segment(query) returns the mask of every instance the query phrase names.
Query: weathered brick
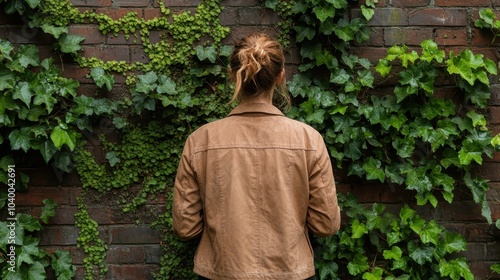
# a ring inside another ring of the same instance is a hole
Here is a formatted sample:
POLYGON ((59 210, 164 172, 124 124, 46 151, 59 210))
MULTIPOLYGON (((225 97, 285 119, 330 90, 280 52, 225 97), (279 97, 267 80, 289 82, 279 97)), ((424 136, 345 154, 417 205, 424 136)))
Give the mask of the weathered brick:
POLYGON ((130 245, 126 246, 117 246, 113 245, 108 248, 106 262, 110 264, 131 264, 144 263, 145 257, 145 250, 143 245, 131 246, 130 245))
POLYGON ((196 7, 201 4, 201 0, 163 0, 165 7, 196 7))
POLYGON ((255 8, 248 8, 244 9, 239 9, 239 25, 266 25, 275 24, 279 22, 279 18, 277 14, 267 9, 255 8))
POLYGON ((76 245, 79 232, 79 229, 74 226, 63 226, 57 225, 59 226, 46 226, 41 234, 41 245, 61 246, 62 245, 76 245))
POLYGON ((42 200, 49 198, 53 200, 59 204, 66 204, 69 199, 69 192, 68 188, 64 187, 43 187, 39 186, 29 188, 29 191, 25 192, 16 192, 16 206, 39 206, 43 205, 42 200))
POLYGON ((71 34, 81 36, 85 38, 85 40, 81 43, 84 44, 97 44, 104 43, 106 38, 101 32, 96 25, 91 25, 87 24, 83 25, 82 24, 78 25, 73 25, 69 27, 69 34, 71 34))
POLYGON ((155 265, 109 265, 109 270, 106 276, 106 279, 112 279, 135 280, 148 280, 152 279, 153 273, 158 272, 159 267, 155 265))
MULTIPOLYGON (((393 27, 398 26, 408 26, 408 14, 403 9, 397 8, 380 8, 382 9, 377 9, 372 19, 368 23, 369 26, 389 26, 393 27)), ((351 11, 352 17, 362 17, 360 10, 356 9, 351 11)))
POLYGON ((488 7, 491 5, 491 1, 487 0, 435 0, 435 4, 436 6, 447 7, 488 7))
POLYGON ((220 5, 224 7, 228 6, 241 7, 248 7, 255 6, 259 5, 259 0, 222 0, 220 5))
POLYGON ((392 28, 384 28, 384 42, 386 46, 399 45, 403 44, 409 46, 420 46, 421 42, 427 39, 432 39, 433 35, 433 30, 429 28, 411 28, 396 27, 392 28))
POLYGON ((489 121, 490 124, 500 124, 500 107, 498 106, 494 106, 490 108, 491 117, 489 121))
POLYGON ((392 4, 393 7, 401 8, 412 7, 421 7, 428 6, 430 2, 430 0, 392 0, 391 4, 392 4))
POLYGON ((227 7, 220 15, 220 23, 225 26, 231 26, 235 25, 239 22, 238 18, 240 9, 239 8, 231 7, 227 7))
POLYGON ((143 246, 145 250, 145 263, 150 264, 160 264, 161 260, 162 252, 163 251, 161 245, 147 245, 143 246))
POLYGON ((101 59, 105 61, 125 61, 130 62, 129 46, 119 45, 101 45, 97 46, 83 46, 83 56, 88 58, 93 57, 101 59))
POLYGON ((438 28, 435 32, 435 37, 434 41, 440 46, 451 46, 455 45, 464 46, 468 45, 469 38, 469 34, 467 30, 463 28, 456 29, 446 28, 438 28))
POLYGON ((159 243, 160 239, 160 233, 154 230, 149 226, 137 226, 129 225, 127 226, 112 226, 109 228, 110 238, 110 242, 113 244, 154 244, 159 243))
POLYGON ((75 6, 87 6, 94 7, 111 6, 112 0, 70 0, 71 3, 75 6))
POLYGON ((130 7, 148 7, 150 3, 150 1, 148 0, 113 0, 113 4, 114 6, 119 8, 130 7))
POLYGON ((409 14, 408 18, 410 27, 411 26, 467 26, 467 11, 464 9, 455 9, 433 8, 427 8, 413 11, 409 14))
POLYGON ((487 162, 489 163, 483 163, 483 165, 480 170, 480 172, 481 176, 492 181, 500 181, 500 163, 491 163, 487 162))

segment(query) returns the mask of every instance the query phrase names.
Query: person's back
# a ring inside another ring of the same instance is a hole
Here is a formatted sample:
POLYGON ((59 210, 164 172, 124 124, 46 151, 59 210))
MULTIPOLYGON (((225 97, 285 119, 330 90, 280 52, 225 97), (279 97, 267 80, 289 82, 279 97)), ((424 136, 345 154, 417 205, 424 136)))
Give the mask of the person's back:
MULTIPOLYGON (((174 232, 182 238, 189 239, 203 234, 195 258, 195 273, 211 279, 303 279, 314 275, 313 253, 308 236, 308 229, 319 236, 327 236, 335 233, 340 225, 340 217, 330 159, 321 135, 308 125, 286 118, 271 102, 271 97, 262 98, 244 98, 228 117, 205 125, 191 134, 186 143, 176 179, 173 210, 174 232)), ((232 74, 242 66, 233 61, 238 54, 238 45, 233 56, 232 74)), ((253 35, 243 40, 271 40, 264 35, 253 35)), ((284 74, 280 71, 273 82, 284 74)))

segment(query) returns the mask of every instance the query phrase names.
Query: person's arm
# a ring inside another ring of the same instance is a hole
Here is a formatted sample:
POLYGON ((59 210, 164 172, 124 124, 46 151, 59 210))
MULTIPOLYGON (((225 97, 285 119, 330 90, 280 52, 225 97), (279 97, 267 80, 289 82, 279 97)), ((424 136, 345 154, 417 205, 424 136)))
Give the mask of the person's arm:
POLYGON ((307 216, 307 226, 313 233, 321 237, 329 236, 334 234, 339 230, 341 217, 340 214, 340 209, 338 205, 336 189, 333 172, 329 155, 323 140, 319 135, 318 145, 313 166, 309 175, 309 206, 307 216))
POLYGON ((203 227, 202 206, 198 184, 191 163, 192 139, 188 138, 183 151, 176 176, 174 188, 174 194, 172 210, 173 224, 173 230, 176 235, 182 239, 186 240, 194 238, 201 234, 203 227))

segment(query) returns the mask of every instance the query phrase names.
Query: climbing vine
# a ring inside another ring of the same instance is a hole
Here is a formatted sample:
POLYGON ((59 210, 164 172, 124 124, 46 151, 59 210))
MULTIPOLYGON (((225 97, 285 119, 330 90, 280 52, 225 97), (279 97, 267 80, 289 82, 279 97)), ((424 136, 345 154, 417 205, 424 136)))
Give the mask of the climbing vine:
MULTIPOLYGON (((14 162, 21 165, 26 155, 34 155, 68 173, 73 167, 80 175, 84 190, 79 199, 75 220, 80 232, 78 243, 86 255, 84 259, 85 279, 102 278, 106 272, 106 245, 99 237, 98 225, 89 215, 85 202, 86 195, 93 192, 104 195, 116 190, 122 191, 115 199, 125 213, 132 212, 162 196, 166 197, 166 212, 154 222, 153 227, 163 232, 164 253, 157 279, 195 279, 190 265, 196 244, 180 242, 171 232, 172 185, 183 143, 189 133, 204 123, 226 116, 230 108, 227 102, 231 88, 227 86, 226 65, 232 48, 221 43, 230 31, 218 21, 222 8, 218 0, 201 1, 196 11, 173 12, 158 1, 160 16, 148 20, 131 11, 118 20, 94 11, 80 11, 67 0, 6 0, 5 11, 27 16, 30 25, 54 37, 54 49, 63 56, 69 55, 81 67, 89 70, 88 76, 96 84, 98 93, 106 94, 114 89, 116 75, 125 75, 129 93, 118 98, 77 95, 78 81, 62 77, 61 72, 51 59, 39 60, 37 47, 30 45, 13 46, 9 41, 0 40, 0 144, 11 152, 0 159, 0 166, 4 169, 14 162), (69 34, 68 25, 94 23, 105 36, 121 36, 142 44, 147 62, 110 61, 81 55, 83 37, 69 34), (98 133, 104 158, 99 160, 85 147, 85 139, 91 133, 98 133), (110 134, 98 129, 102 120, 110 120, 113 126, 110 134), (153 43, 152 32, 162 32, 161 38, 153 43)), ((393 46, 377 65, 350 53, 350 43, 362 43, 370 37, 369 21, 375 12, 376 0, 367 0, 357 4, 361 12, 360 18, 351 18, 349 0, 268 0, 261 3, 281 16, 279 37, 286 49, 299 48, 302 64, 288 86, 295 100, 289 116, 311 124, 321 132, 338 167, 348 170, 349 175, 399 186, 414 193, 416 205, 453 203, 455 189, 462 184, 471 190, 475 202, 481 205, 483 215, 489 223, 493 223, 486 199, 487 181, 474 175, 473 168, 481 164, 484 156, 492 157, 494 150, 500 146, 500 137, 491 135, 484 114, 490 94, 488 76, 497 74, 496 65, 490 60, 469 50, 445 53, 432 41, 424 41, 418 51, 404 46, 393 46), (448 96, 436 96, 434 86, 437 75, 448 76, 455 90, 448 96), (391 87, 392 94, 379 94, 374 88, 391 87), (390 78, 397 80, 395 84, 384 84, 390 78)), ((319 279, 345 278, 356 279, 473 279, 466 259, 449 256, 466 248, 466 242, 462 237, 443 228, 434 221, 426 221, 406 204, 397 215, 387 214, 382 204, 366 209, 356 203, 355 198, 340 196, 342 207, 349 219, 337 236, 313 240, 317 247, 316 265, 319 279)), ((497 21, 491 11, 484 10, 475 26, 495 30, 497 21)), ((18 188, 26 188, 30 179, 21 173, 18 188)), ((60 270, 70 274, 73 268, 62 261, 60 270)), ((67 261, 67 255, 58 252, 53 258, 67 261)), ((8 178, 0 177, 5 184, 8 178)))

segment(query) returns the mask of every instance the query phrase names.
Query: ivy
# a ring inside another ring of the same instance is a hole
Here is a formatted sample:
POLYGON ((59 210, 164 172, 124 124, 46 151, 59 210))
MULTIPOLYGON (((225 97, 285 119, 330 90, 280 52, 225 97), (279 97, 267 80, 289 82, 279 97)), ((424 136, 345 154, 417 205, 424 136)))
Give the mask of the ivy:
POLYGON ((342 210, 349 218, 351 226, 343 228, 338 234, 332 237, 316 239, 316 263, 319 279, 471 279, 475 279, 464 257, 451 258, 453 254, 467 250, 467 244, 464 238, 458 234, 446 230, 434 221, 427 222, 417 214, 415 210, 406 205, 402 208, 397 216, 386 211, 385 207, 380 204, 374 204, 369 210, 357 203, 353 197, 340 195, 339 199, 343 206, 342 210))
MULTIPOLYGON (((47 224, 50 218, 54 216, 57 205, 53 200, 45 199, 43 202, 44 205, 41 209, 41 217, 36 217, 23 213, 18 213, 13 220, 0 222, 0 253, 5 257, 0 259, 0 268, 2 279, 8 280, 21 279, 46 279, 46 268, 50 268, 54 270, 58 280, 68 280, 74 278, 76 269, 68 252, 57 250, 52 254, 39 247, 40 238, 37 233, 42 230, 42 223, 47 224)), ((0 201, 3 209, 7 196, 0 193, 0 201)))

